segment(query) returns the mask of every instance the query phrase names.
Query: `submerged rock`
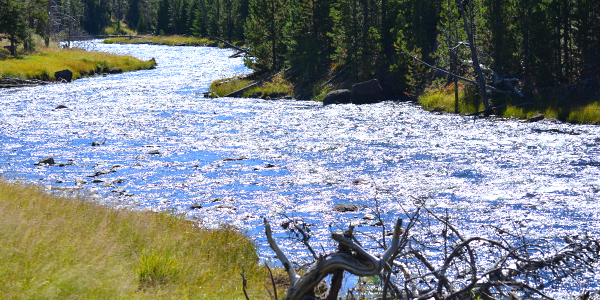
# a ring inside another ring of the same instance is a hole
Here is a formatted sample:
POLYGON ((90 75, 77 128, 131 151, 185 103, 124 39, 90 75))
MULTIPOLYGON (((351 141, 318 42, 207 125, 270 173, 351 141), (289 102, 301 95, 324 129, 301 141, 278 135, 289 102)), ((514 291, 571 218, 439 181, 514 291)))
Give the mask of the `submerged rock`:
POLYGON ((198 209, 203 208, 203 205, 200 203, 195 203, 191 205, 190 208, 191 209, 198 209))
POLYGON ((350 90, 346 89, 342 89, 338 90, 335 90, 327 94, 323 99, 323 106, 329 105, 332 104, 341 104, 352 103, 352 93, 350 90))
POLYGON ((363 219, 368 220, 375 220, 376 218, 376 216, 372 214, 371 215, 370 213, 365 215, 364 214, 363 219))
POLYGON ((90 144, 93 146, 98 146, 102 145, 106 142, 106 138, 105 138, 101 141, 95 141, 90 144))
POLYGON ((120 188, 116 188, 111 191, 112 192, 120 195, 124 195, 126 192, 127 191, 123 188, 119 187, 120 188))
POLYGON ((216 209, 227 209, 236 210, 237 208, 231 205, 225 204, 220 204, 213 207, 216 209))
POLYGON ((102 169, 97 171, 93 174, 88 176, 89 177, 96 177, 102 175, 111 174, 109 173, 115 172, 115 170, 111 168, 112 169, 102 169))
POLYGON ((358 205, 352 204, 338 203, 340 204, 336 204, 333 209, 335 211, 342 212, 355 211, 359 209, 358 205))

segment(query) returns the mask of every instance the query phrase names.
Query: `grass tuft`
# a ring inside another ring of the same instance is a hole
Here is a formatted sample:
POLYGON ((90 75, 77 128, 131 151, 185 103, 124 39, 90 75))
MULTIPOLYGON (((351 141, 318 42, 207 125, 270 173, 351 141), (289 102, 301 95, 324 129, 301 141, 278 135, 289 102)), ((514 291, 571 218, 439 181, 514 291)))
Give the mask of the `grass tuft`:
POLYGON ((583 106, 581 106, 571 111, 568 117, 568 121, 573 123, 590 124, 600 125, 600 102, 594 102, 583 106))
POLYGON ((292 95, 293 85, 288 81, 281 74, 274 77, 274 78, 269 81, 263 83, 259 86, 254 87, 247 90, 243 92, 243 97, 254 97, 267 98, 272 99, 292 95))
POLYGON ((99 299, 243 299, 240 272, 244 272, 248 282, 250 296, 255 299, 264 299, 268 297, 264 288, 267 270, 258 263, 256 247, 247 236, 230 227, 212 230, 198 227, 183 216, 165 212, 136 211, 110 208, 82 198, 65 198, 51 195, 34 186, 0 181, 0 278, 0 299, 70 299, 74 298, 99 299))
MULTIPOLYGON (((434 85, 428 88, 423 94, 418 97, 418 103, 422 105, 424 109, 429 110, 442 111, 451 113, 455 113, 455 102, 454 85, 440 85, 434 85)), ((481 102, 476 98, 475 91, 473 87, 460 82, 458 86, 459 101, 458 102, 458 114, 467 114, 474 113, 481 110, 482 106, 481 102)))

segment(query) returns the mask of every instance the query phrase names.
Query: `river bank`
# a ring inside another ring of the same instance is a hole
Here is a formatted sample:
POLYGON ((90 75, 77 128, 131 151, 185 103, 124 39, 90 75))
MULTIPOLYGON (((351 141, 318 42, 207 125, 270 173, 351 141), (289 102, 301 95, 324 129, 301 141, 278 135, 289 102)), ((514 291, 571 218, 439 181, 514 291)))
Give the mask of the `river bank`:
POLYGON ((96 75, 120 73, 138 70, 150 69, 156 67, 156 61, 152 59, 144 61, 129 55, 121 55, 95 51, 89 51, 78 48, 65 49, 51 48, 42 48, 37 53, 29 54, 22 54, 15 58, 5 58, 0 61, 0 87, 9 87, 28 86, 59 81, 65 81, 69 82, 83 77, 96 75), (69 70, 69 72, 63 73, 56 73, 65 70, 69 70))
MULTIPOLYGON (((212 97, 244 97, 268 99, 286 99, 295 98, 304 99, 308 98, 314 101, 322 102, 328 94, 336 91, 351 90, 355 82, 347 81, 343 78, 336 78, 336 74, 332 72, 322 78, 312 82, 299 84, 281 72, 276 76, 254 73, 244 76, 220 79, 212 82, 209 90, 205 95, 212 97)), ((578 95, 578 101, 565 101, 568 91, 560 90, 554 90, 535 93, 519 99, 502 97, 492 99, 494 116, 504 118, 513 118, 533 122, 545 119, 575 124, 583 124, 600 125, 600 101, 593 95, 578 95)), ((436 82, 425 88, 423 92, 412 96, 407 95, 402 99, 393 99, 403 101, 414 101, 427 111, 441 113, 454 113, 462 115, 481 115, 483 106, 477 94, 476 88, 472 84, 458 83, 458 103, 455 99, 454 86, 442 84, 436 82)), ((372 102, 383 101, 385 96, 381 96, 372 102)), ((349 98, 340 102, 350 102, 349 98)), ((324 105, 330 104, 326 101, 324 105)))
POLYGON ((267 299, 268 295, 264 287, 267 282, 267 269, 259 264, 256 247, 248 236, 233 228, 207 229, 198 226, 181 214, 125 209, 113 209, 81 195, 62 197, 44 191, 36 186, 0 180, 0 223, 3 229, 0 233, 0 297, 7 299, 28 299, 32 298, 57 299, 71 298, 75 295, 80 298, 117 299, 239 299, 243 298, 241 272, 248 281, 248 293, 252 299, 267 299))

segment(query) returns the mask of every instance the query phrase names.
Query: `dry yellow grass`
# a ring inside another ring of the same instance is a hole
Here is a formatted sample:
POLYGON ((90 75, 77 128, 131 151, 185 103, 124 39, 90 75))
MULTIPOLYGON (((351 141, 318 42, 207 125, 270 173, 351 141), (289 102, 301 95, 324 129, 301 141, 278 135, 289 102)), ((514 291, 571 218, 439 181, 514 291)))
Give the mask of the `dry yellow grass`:
POLYGON ((154 61, 142 61, 134 57, 93 51, 87 51, 80 49, 59 49, 45 48, 40 51, 40 54, 25 55, 20 58, 16 58, 0 60, 0 77, 50 80, 54 79, 54 72, 65 69, 70 69, 73 73, 73 79, 77 79, 87 74, 98 72, 106 72, 112 67, 120 67, 124 72, 135 70, 146 69, 156 64, 154 61))
POLYGON ((107 39, 102 42, 109 44, 117 43, 120 44, 126 44, 147 43, 159 45, 184 46, 204 46, 212 42, 206 38, 188 37, 176 35, 170 36, 148 36, 132 38, 126 37, 122 37, 107 39))
POLYGON ((0 181, 0 272, 0 299, 244 299, 240 272, 244 271, 249 281, 249 293, 253 299, 264 299, 268 297, 264 286, 266 275, 265 268, 259 265, 255 246, 247 236, 231 228, 215 230, 202 229, 183 217, 166 212, 159 213, 109 208, 82 198, 64 198, 50 195, 36 187, 0 181))

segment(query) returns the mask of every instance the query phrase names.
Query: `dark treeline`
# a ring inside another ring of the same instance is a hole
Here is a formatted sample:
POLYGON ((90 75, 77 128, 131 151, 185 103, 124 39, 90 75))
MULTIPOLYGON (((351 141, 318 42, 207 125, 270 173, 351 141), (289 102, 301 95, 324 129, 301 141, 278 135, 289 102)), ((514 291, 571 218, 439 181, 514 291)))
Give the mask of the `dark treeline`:
POLYGON ((354 80, 377 78, 397 94, 407 92, 418 93, 434 77, 441 75, 413 59, 411 55, 427 63, 476 80, 478 68, 471 61, 478 59, 487 83, 498 82, 499 78, 511 78, 524 90, 573 84, 585 80, 600 68, 600 1, 593 0, 321 0, 0 0, 0 34, 25 41, 30 32, 46 36, 82 29, 91 34, 102 34, 108 25, 122 29, 121 22, 140 33, 193 35, 203 37, 217 37, 231 41, 245 41, 252 56, 246 60, 247 65, 258 71, 277 71, 292 66, 298 80, 311 80, 329 71, 343 69, 354 80))
MULTIPOLYGON (((409 54, 430 64, 470 78, 476 78, 471 50, 475 49, 486 82, 497 82, 503 78, 517 78, 520 88, 527 90, 560 85, 568 85, 584 80, 600 67, 600 1, 586 0, 475 0, 469 1, 439 0, 251 0, 249 6, 249 17, 246 22, 246 38, 256 58, 251 64, 252 68, 276 70, 287 67, 302 67, 305 76, 314 77, 336 66, 347 67, 355 80, 378 78, 400 92, 406 91, 419 92, 437 72, 433 73, 421 63, 417 63, 409 54), (473 37, 471 46, 468 32, 473 37)), ((510 87, 501 87, 510 91, 510 87)))

